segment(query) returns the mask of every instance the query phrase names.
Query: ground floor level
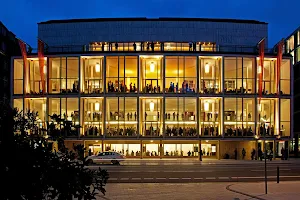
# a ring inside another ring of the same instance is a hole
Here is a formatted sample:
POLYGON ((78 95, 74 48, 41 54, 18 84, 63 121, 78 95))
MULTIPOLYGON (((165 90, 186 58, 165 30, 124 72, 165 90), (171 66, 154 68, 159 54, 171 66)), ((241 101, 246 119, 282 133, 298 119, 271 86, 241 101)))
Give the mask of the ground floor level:
POLYGON ((104 151, 116 151, 122 153, 128 158, 195 158, 206 158, 225 159, 223 158, 232 159, 244 159, 248 160, 253 158, 257 158, 260 150, 264 153, 265 147, 267 152, 272 152, 273 157, 281 157, 283 153, 288 157, 289 147, 290 141, 280 140, 265 140, 234 141, 214 140, 65 140, 65 146, 70 149, 79 144, 83 145, 86 149, 85 155, 94 155, 104 151))

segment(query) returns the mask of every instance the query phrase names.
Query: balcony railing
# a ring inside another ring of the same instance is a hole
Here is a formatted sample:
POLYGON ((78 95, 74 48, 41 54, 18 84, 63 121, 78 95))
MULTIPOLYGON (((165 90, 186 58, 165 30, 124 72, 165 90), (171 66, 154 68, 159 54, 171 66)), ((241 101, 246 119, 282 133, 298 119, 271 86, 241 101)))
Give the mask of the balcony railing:
MULTIPOLYGON (((213 43, 186 43, 164 42, 156 43, 138 42, 118 43, 112 42, 110 43, 95 43, 84 45, 75 45, 53 46, 47 46, 45 49, 45 53, 64 53, 99 52, 206 52, 239 53, 258 53, 258 48, 255 46, 228 45, 217 45, 213 43)), ((272 49, 265 49, 265 53, 274 53, 272 49)), ((31 53, 36 53, 38 49, 32 49, 31 53)))

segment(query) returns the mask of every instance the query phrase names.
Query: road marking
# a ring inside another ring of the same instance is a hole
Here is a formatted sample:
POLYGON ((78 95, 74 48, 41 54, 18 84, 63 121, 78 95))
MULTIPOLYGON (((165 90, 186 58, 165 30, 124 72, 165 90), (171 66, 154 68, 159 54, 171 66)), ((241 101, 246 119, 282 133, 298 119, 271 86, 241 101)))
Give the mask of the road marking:
POLYGON ((300 178, 300 176, 295 176, 291 175, 293 176, 280 176, 280 178, 300 178))
POLYGON ((262 176, 258 177, 237 177, 235 178, 242 179, 256 179, 265 178, 262 176))
POLYGON ((218 179, 229 179, 229 177, 218 177, 218 179))
POLYGON ((119 180, 116 178, 109 178, 109 180, 119 180))
POLYGON ((193 178, 196 180, 202 180, 204 178, 193 178))
POLYGON ((182 180, 190 180, 192 178, 182 178, 182 180))
POLYGON ((132 178, 132 180, 141 180, 141 178, 132 178))
POLYGON ((209 180, 213 180, 217 178, 213 177, 206 177, 205 179, 209 180))
POLYGON ((168 178, 171 180, 178 180, 180 178, 168 178))
MULTIPOLYGON (((264 172, 265 170, 250 170, 253 172, 264 172)), ((291 171, 291 169, 279 169, 279 171, 291 171)), ((278 171, 274 169, 275 170, 267 170, 269 172, 274 171, 278 171)))
POLYGON ((119 180, 129 180, 129 178, 122 178, 119 180))
POLYGON ((155 179, 161 180, 165 180, 167 178, 157 178, 155 179))
POLYGON ((153 180, 153 178, 144 178, 144 180, 153 180))

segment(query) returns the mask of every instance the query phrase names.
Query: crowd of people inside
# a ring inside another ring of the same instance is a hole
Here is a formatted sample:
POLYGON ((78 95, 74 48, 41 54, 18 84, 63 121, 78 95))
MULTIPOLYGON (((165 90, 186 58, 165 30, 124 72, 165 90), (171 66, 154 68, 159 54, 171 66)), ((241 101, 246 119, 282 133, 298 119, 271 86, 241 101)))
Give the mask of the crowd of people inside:
POLYGON ((108 93, 112 92, 123 93, 137 93, 137 88, 135 83, 130 83, 129 87, 125 84, 123 83, 117 84, 118 82, 116 79, 115 85, 112 81, 108 81, 107 86, 107 91, 108 93))
POLYGON ((195 91, 194 84, 192 83, 187 82, 189 81, 186 81, 182 82, 181 87, 180 88, 178 83, 177 81, 176 86, 174 82, 170 82, 169 88, 166 88, 165 92, 168 93, 195 93, 195 91))
POLYGON ((165 133, 167 137, 185 136, 186 137, 197 136, 197 129, 193 127, 174 127, 176 126, 171 127, 167 126, 165 130, 165 133))

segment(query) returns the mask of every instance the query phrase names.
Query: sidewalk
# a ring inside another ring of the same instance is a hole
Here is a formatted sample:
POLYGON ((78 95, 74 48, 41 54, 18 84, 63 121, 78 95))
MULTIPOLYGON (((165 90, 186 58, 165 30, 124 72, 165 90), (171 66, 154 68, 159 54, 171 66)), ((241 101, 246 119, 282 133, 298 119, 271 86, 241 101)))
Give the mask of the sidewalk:
POLYGON ((294 181, 289 182, 282 182, 278 184, 273 182, 268 183, 269 194, 265 195, 264 192, 264 182, 256 183, 127 183, 115 184, 109 183, 106 187, 107 192, 105 196, 99 194, 97 197, 98 200, 119 200, 117 199, 126 200, 161 200, 159 199, 168 200, 196 199, 199 200, 232 200, 236 199, 243 200, 249 199, 268 200, 283 200, 290 199, 288 200, 299 199, 300 194, 299 185, 300 182, 294 181))
POLYGON ((293 200, 300 199, 299 181, 290 181, 286 182, 281 182, 278 184, 275 182, 268 182, 268 194, 265 194, 265 184, 264 182, 256 183, 239 183, 226 187, 229 189, 237 191, 237 192, 247 194, 251 196, 256 196, 257 198, 255 199, 268 200, 286 200, 284 199, 293 200))
MULTIPOLYGON (((157 158, 152 159, 148 158, 144 159, 128 158, 122 163, 155 163, 153 162, 159 163, 157 162, 164 163, 200 163, 219 164, 243 164, 260 163, 264 163, 264 160, 260 161, 261 160, 241 160, 227 159, 223 159, 217 160, 219 159, 214 159, 206 158, 201 161, 197 159, 193 158, 165 158, 161 159, 157 158)), ((300 165, 300 158, 298 159, 292 159, 294 158, 287 160, 276 159, 271 161, 267 160, 267 163, 290 164, 291 163, 299 163, 300 165)))

